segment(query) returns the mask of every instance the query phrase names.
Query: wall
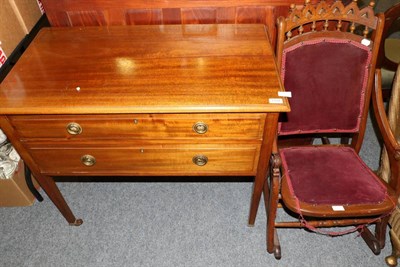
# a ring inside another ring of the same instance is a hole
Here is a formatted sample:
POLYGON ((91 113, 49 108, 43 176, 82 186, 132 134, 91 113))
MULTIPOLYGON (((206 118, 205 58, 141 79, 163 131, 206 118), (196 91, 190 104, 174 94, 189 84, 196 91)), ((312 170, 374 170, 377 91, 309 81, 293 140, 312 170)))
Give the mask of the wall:
MULTIPOLYGON (((277 17, 288 14, 290 4, 304 4, 304 0, 154 0, 150 1, 134 0, 88 0, 84 1, 66 0, 42 0, 49 21, 52 26, 85 26, 108 25, 173 24, 197 24, 230 23, 236 24, 243 23, 259 23, 267 26, 270 39, 273 45, 276 33, 276 29, 275 25, 277 17)), ((313 3, 318 0, 312 0, 313 3)))

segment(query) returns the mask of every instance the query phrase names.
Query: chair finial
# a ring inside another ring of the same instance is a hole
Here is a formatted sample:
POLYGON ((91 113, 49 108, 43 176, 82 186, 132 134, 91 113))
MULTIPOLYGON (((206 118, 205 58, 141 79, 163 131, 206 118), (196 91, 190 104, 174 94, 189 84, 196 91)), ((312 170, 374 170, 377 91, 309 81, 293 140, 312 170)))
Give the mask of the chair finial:
POLYGON ((290 3, 290 8, 289 13, 295 12, 293 11, 296 9, 296 5, 292 3, 291 5, 290 3))
POLYGON ((369 4, 370 7, 374 8, 375 4, 374 0, 373 2, 372 0, 369 4))

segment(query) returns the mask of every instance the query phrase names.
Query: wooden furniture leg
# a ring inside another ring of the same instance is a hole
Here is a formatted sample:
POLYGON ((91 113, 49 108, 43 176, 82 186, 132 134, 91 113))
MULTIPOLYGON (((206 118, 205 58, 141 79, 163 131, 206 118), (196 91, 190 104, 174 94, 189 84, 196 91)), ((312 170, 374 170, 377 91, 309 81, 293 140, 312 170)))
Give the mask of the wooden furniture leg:
POLYGON ((49 197, 50 199, 58 209, 67 221, 71 226, 79 226, 83 223, 83 219, 77 219, 72 212, 61 193, 54 180, 52 177, 39 175, 35 175, 35 177, 39 184, 49 197))
POLYGON ((37 166, 31 156, 26 150, 21 142, 19 137, 12 126, 8 120, 6 116, 0 116, 0 127, 6 135, 22 158, 27 166, 31 171, 39 184, 49 197, 50 199, 62 214, 69 224, 74 226, 78 226, 83 223, 82 219, 77 219, 74 215, 69 207, 52 177, 42 175, 39 168, 37 166))
POLYGON ((375 236, 379 243, 380 248, 382 249, 385 247, 386 237, 386 232, 388 224, 389 218, 391 217, 387 216, 383 218, 376 224, 375 229, 375 236))
MULTIPOLYGON (((275 221, 277 213, 279 199, 280 181, 280 173, 279 169, 281 165, 281 161, 279 157, 273 156, 271 160, 271 169, 270 182, 271 184, 269 190, 270 190, 269 195, 269 199, 268 206, 266 206, 267 220, 267 249, 268 253, 273 253, 276 259, 281 259, 281 248, 277 233, 275 226, 275 221)), ((267 190, 267 187, 264 188, 267 190)))
POLYGON ((256 176, 255 179, 253 187, 253 191, 251 200, 250 211, 249 217, 248 226, 254 226, 257 213, 260 201, 263 188, 263 179, 256 176))
POLYGON ((255 221, 265 181, 265 178, 268 174, 269 160, 271 155, 273 139, 272 136, 275 136, 277 130, 278 120, 279 113, 269 113, 265 120, 263 137, 263 141, 260 153, 260 157, 253 187, 253 191, 251 201, 249 218, 248 223, 249 226, 254 226, 255 221))
POLYGON ((375 255, 379 255, 381 251, 380 246, 378 241, 368 228, 365 227, 364 229, 358 231, 360 231, 361 238, 362 237, 368 246, 375 255))

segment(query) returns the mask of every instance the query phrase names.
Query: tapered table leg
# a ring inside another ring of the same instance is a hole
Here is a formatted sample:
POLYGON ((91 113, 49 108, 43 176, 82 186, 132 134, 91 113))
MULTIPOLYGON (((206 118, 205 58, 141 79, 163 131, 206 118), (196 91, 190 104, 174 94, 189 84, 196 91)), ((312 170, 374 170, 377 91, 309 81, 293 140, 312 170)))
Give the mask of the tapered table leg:
POLYGON ((264 180, 265 179, 259 179, 255 178, 254 184, 253 187, 253 191, 251 201, 249 218, 248 223, 249 226, 254 226, 260 201, 263 188, 264 180))
POLYGON ((80 219, 76 219, 74 215, 69 207, 52 177, 44 175, 42 175, 40 169, 35 162, 24 146, 21 142, 18 134, 10 123, 7 117, 3 115, 4 116, 0 116, 0 127, 7 137, 11 142, 16 150, 20 155, 24 162, 35 177, 37 181, 41 187, 46 193, 50 199, 58 209, 70 225, 79 226, 84 222, 80 219))
POLYGON ((260 150, 260 155, 257 169, 257 173, 254 180, 252 198, 251 196, 250 212, 248 222, 248 226, 254 226, 257 213, 265 181, 268 174, 269 161, 271 156, 272 148, 276 135, 279 113, 268 113, 266 117, 264 125, 263 138, 260 150))
POLYGON ((82 224, 84 220, 80 219, 77 219, 72 212, 61 193, 53 178, 49 176, 37 175, 38 176, 34 176, 42 188, 46 193, 50 199, 58 209, 70 225, 74 226, 78 226, 82 224))

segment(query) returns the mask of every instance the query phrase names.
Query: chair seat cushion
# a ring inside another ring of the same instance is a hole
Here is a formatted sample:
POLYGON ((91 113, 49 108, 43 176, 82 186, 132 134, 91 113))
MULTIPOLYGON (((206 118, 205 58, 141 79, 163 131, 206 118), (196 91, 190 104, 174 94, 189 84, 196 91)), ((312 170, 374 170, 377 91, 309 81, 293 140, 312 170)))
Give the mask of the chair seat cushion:
POLYGON ((310 146, 306 147, 300 147, 284 148, 280 150, 282 160, 284 180, 286 179, 291 193, 299 200, 310 204, 333 205, 364 204, 375 204, 380 203, 385 199, 386 193, 386 188, 379 179, 360 158, 356 152, 350 147, 320 146, 310 146))

